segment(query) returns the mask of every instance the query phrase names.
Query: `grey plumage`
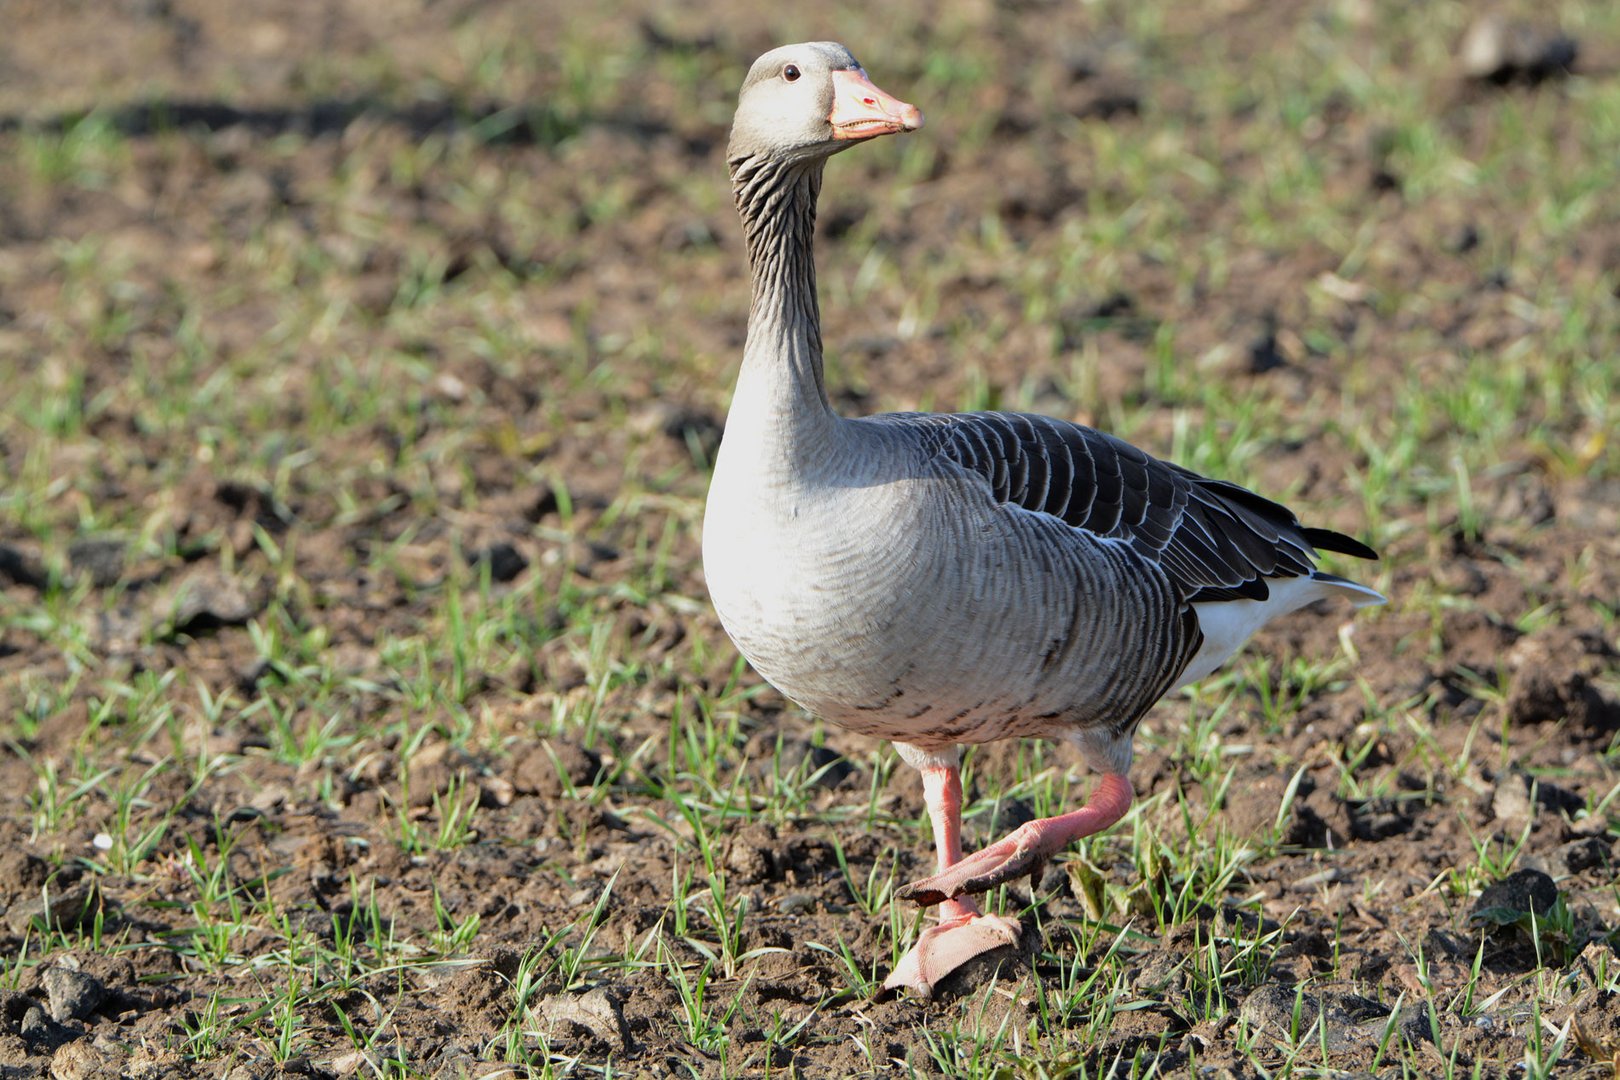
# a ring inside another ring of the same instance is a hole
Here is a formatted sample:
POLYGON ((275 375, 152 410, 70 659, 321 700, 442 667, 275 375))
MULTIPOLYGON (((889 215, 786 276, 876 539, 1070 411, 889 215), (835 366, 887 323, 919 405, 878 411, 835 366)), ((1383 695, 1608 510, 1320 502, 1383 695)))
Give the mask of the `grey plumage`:
POLYGON ((1103 768, 1123 769, 1136 721, 1169 688, 1220 663, 1265 619, 1343 589, 1365 601, 1376 593, 1314 572, 1315 548, 1371 554, 1347 536, 1303 527, 1291 512, 1238 486, 1203 478, 1091 428, 1038 416, 1005 413, 897 414, 851 420, 834 415, 824 389, 812 246, 814 215, 825 157, 843 147, 825 120, 826 95, 779 77, 787 62, 804 68, 805 84, 853 67, 842 47, 813 44, 774 51, 759 60, 746 83, 727 158, 746 237, 754 292, 744 359, 709 495, 704 532, 704 569, 722 623, 755 668, 796 702, 833 723, 931 752, 1012 736, 1069 736, 1103 768))
POLYGON ((920 111, 874 86, 842 45, 811 43, 776 49, 757 60, 745 81, 727 155, 754 283, 747 343, 706 507, 702 549, 710 593, 724 627, 755 668, 789 697, 830 722, 890 740, 921 776, 939 872, 898 889, 895 898, 939 905, 938 917, 897 961, 884 985, 923 993, 970 958, 1017 941, 1019 921, 980 910, 971 895, 1030 874, 1065 846, 1120 821, 1135 795, 1128 779, 1132 734, 1140 717, 1169 689, 1213 671, 1264 622, 1329 595, 1379 603, 1378 593, 1314 569, 1315 548, 1372 554, 1347 536, 1302 526, 1290 511, 1239 487, 1198 476, 1085 426, 1024 414, 890 415, 848 421, 833 413, 825 391, 812 247, 815 207, 826 157, 858 141, 921 127, 920 111), (1020 736, 1067 737, 1101 774, 1084 807, 1025 824, 969 856, 962 850, 959 745, 1020 736))

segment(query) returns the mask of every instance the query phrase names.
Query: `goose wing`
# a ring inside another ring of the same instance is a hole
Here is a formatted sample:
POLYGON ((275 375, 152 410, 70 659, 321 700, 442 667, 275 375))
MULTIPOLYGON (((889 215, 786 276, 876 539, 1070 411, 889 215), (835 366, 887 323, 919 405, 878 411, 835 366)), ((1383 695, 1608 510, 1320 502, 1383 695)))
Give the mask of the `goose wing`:
POLYGON ((1332 531, 1303 526, 1289 509, 1235 484, 1211 479, 1153 457, 1120 439, 1085 426, 1033 414, 986 412, 959 414, 892 414, 877 420, 917 426, 928 455, 945 459, 988 482, 998 502, 1050 515, 1079 530, 1126 541, 1165 570, 1188 603, 1270 597, 1267 579, 1312 575, 1317 549, 1375 559, 1375 552, 1354 539, 1332 531))

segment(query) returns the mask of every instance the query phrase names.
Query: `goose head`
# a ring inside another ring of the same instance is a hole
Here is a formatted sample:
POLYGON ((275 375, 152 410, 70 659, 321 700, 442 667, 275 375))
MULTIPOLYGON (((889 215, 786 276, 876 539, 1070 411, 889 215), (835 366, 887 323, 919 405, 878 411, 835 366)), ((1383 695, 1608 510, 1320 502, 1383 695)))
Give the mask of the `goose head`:
POLYGON ((922 112, 876 87, 847 47, 829 41, 782 46, 763 55, 754 63, 742 87, 730 139, 728 157, 733 163, 758 156, 784 161, 821 159, 861 141, 922 127, 922 112))

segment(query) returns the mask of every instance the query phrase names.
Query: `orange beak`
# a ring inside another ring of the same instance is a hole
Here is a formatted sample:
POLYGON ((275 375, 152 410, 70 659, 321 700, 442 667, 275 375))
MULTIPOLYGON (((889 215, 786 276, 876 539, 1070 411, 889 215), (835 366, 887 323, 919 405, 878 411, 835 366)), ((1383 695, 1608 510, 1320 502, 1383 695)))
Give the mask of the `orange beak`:
POLYGON ((915 130, 923 126, 923 115, 915 106, 901 101, 875 86, 861 69, 833 71, 832 75, 834 102, 828 120, 833 129, 833 138, 841 140, 862 140, 883 135, 915 130))

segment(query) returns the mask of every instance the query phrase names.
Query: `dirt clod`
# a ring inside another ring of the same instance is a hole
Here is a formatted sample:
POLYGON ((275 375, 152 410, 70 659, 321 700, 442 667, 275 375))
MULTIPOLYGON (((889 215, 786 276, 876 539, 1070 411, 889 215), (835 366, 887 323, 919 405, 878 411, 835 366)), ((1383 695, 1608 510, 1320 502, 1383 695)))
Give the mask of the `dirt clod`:
POLYGON ((0 851, 0 902, 7 902, 16 897, 37 894, 48 879, 50 868, 47 862, 31 852, 14 847, 8 847, 0 851))
MULTIPOLYGON (((1339 1054, 1375 1049, 1383 1039, 1392 1012, 1391 1007, 1356 994, 1329 992, 1318 994, 1287 984, 1272 982, 1255 989, 1243 1003, 1239 1015, 1253 1026, 1309 1044, 1324 1044, 1331 1053, 1339 1054)), ((1395 1028, 1403 1042, 1414 1043, 1428 1038, 1427 1018, 1422 1008, 1411 1008, 1404 1011, 1395 1028)))
POLYGON ((844 781, 855 774, 855 767, 845 756, 824 745, 804 744, 803 757, 808 771, 815 785, 831 788, 836 788, 842 785, 844 781))
POLYGON ((1481 926, 1496 926, 1510 924, 1527 914, 1542 914, 1550 910, 1557 901, 1558 889, 1552 878, 1543 871, 1524 868, 1482 890, 1470 912, 1470 923, 1481 926))
POLYGON ((38 557, 10 544, 0 542, 0 579, 8 580, 16 584, 42 590, 47 586, 49 579, 48 573, 38 557))
POLYGON ((1572 841, 1555 850, 1550 861, 1557 874, 1561 876, 1581 873, 1591 869, 1604 867, 1610 863, 1613 854, 1610 843, 1598 836, 1587 836, 1572 841))
POLYGON ((173 634, 193 634, 246 623, 262 610, 262 604, 247 583, 234 576, 215 571, 205 570, 193 573, 178 583, 155 611, 156 619, 173 634))
POLYGON ((117 583, 124 571, 127 548, 126 540, 118 537, 99 536, 82 538, 70 543, 68 550, 69 566, 76 575, 84 575, 96 588, 107 588, 117 583))
POLYGON ((633 422, 643 431, 655 431, 672 440, 701 454, 705 460, 712 461, 720 443, 722 428, 720 421, 706 411, 686 406, 660 402, 652 406, 634 418, 633 422))
POLYGON ((528 561, 512 543, 501 541, 469 553, 468 561, 474 568, 488 565, 491 580, 497 583, 504 583, 512 581, 528 567, 528 561))
POLYGON ((1412 820, 1406 806, 1392 798, 1379 797, 1354 801, 1349 804, 1352 834, 1358 839, 1379 840, 1401 835, 1409 829, 1412 820))
POLYGON ((518 793, 554 798, 561 796, 566 791, 589 787, 599 773, 602 763, 599 755, 575 742, 564 740, 550 740, 539 743, 520 758, 513 767, 511 780, 518 793))
POLYGON ((1508 719, 1514 724, 1527 724, 1568 721, 1572 726, 1594 732, 1611 731, 1620 721, 1620 707, 1602 695, 1584 672, 1557 667, 1549 668, 1530 667, 1521 671, 1515 680, 1507 702, 1508 719))
POLYGON ((52 1056, 50 1066, 50 1074, 53 1080, 117 1080, 124 1075, 122 1068, 122 1056, 115 1051, 98 1046, 88 1040, 77 1040, 60 1046, 52 1056))
POLYGON ((104 902, 99 885, 93 881, 76 883, 54 892, 31 893, 20 898, 6 910, 6 924, 13 934, 20 936, 31 930, 58 930, 66 932, 76 931, 94 922, 99 912, 107 922, 115 912, 113 908, 104 902))
POLYGON ((776 861, 774 855, 777 845, 774 831, 765 825, 751 825, 733 835, 729 840, 726 855, 726 866, 740 882, 752 884, 769 880, 776 875, 776 861))
POLYGON ((608 1045, 621 1054, 627 1049, 630 1041, 621 1003, 602 989, 596 988, 581 994, 556 994, 542 1000, 537 1008, 550 1037, 563 1039, 573 1032, 581 1032, 608 1045))

